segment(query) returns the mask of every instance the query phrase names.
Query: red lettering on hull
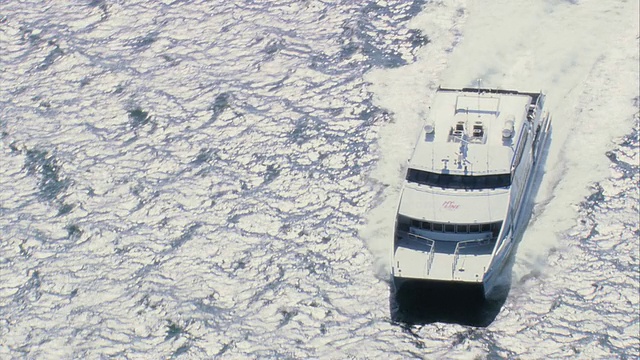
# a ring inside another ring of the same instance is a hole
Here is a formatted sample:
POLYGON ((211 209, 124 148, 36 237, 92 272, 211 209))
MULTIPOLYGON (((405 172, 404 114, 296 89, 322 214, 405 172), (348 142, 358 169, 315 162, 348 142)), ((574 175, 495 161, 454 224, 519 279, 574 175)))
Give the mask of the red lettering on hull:
POLYGON ((446 201, 442 203, 442 208, 448 210, 457 210, 460 206, 460 205, 453 201, 446 201))

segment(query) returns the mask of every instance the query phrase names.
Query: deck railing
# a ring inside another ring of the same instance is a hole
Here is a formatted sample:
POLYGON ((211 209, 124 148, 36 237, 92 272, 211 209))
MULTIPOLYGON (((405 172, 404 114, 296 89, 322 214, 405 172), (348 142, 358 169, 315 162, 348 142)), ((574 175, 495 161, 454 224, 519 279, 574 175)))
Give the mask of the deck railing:
POLYGON ((435 250, 435 240, 430 239, 413 233, 408 233, 409 236, 415 238, 415 240, 420 242, 421 243, 426 242, 426 244, 428 244, 430 248, 426 266, 426 275, 429 275, 434 256, 435 250))
POLYGON ((489 244, 491 240, 491 236, 489 236, 480 239, 476 239, 461 241, 456 244, 456 247, 454 252, 454 256, 452 264, 452 279, 455 273, 460 253, 460 250, 467 248, 485 245, 489 244))

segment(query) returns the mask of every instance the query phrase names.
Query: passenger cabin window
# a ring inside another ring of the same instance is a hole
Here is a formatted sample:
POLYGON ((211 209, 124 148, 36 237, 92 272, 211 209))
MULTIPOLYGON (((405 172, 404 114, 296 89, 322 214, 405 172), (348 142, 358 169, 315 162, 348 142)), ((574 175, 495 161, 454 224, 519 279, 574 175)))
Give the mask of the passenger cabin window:
POLYGON ((410 228, 423 230, 433 232, 456 233, 486 233, 491 232, 494 237, 499 235, 502 225, 501 221, 492 223, 474 224, 458 224, 440 223, 416 220, 403 216, 399 216, 397 223, 398 230, 402 231, 409 232, 410 228))
POLYGON ((443 174, 430 172, 414 169, 409 169, 406 178, 408 181, 425 185, 444 188, 459 189, 486 189, 506 187, 511 186, 511 174, 484 175, 476 176, 443 174))

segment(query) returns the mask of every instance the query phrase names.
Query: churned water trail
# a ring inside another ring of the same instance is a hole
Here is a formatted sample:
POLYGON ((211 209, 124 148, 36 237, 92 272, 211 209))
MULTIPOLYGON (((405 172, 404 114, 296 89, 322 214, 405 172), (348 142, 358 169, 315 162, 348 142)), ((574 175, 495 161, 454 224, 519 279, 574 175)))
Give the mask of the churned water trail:
MULTIPOLYGON (((367 215, 374 230, 368 229, 365 237, 381 265, 381 277, 387 276, 394 216, 406 159, 410 152, 436 87, 441 84, 450 87, 474 86, 479 78, 483 86, 535 91, 544 89, 548 96, 547 106, 553 117, 553 137, 531 221, 514 257, 505 301, 496 317, 488 322, 474 320, 484 309, 467 317, 460 315, 468 308, 460 307, 455 316, 442 317, 435 309, 426 308, 422 315, 409 320, 419 322, 412 328, 417 337, 431 339, 435 325, 429 321, 449 321, 486 326, 470 334, 449 329, 461 336, 446 356, 465 356, 459 344, 466 344, 466 350, 488 358, 633 357, 639 354, 637 330, 640 323, 638 315, 638 260, 637 255, 638 199, 637 184, 622 181, 618 173, 629 166, 617 163, 611 154, 638 135, 638 48, 637 3, 584 1, 574 2, 550 1, 537 4, 501 1, 490 4, 468 4, 457 2, 435 6, 434 13, 422 12, 411 24, 429 34, 440 34, 433 43, 419 51, 417 61, 397 69, 377 69, 367 74, 374 96, 374 103, 388 110, 394 121, 381 130, 380 146, 382 155, 372 175, 383 184, 382 202, 367 215), (622 287, 619 280, 610 288, 620 292, 618 298, 593 296, 591 292, 600 289, 599 282, 611 278, 629 279, 622 287), (603 210, 595 217, 591 209, 603 207, 623 194, 627 203, 621 214, 603 210), (598 225, 594 231, 585 229, 586 213, 598 225), (604 193, 597 190, 604 182, 621 188, 604 193), (620 254, 602 245, 607 244, 625 249, 620 254), (618 227, 619 218, 626 218, 627 227, 618 227), (601 229, 611 229, 606 236, 597 237, 601 229), (603 44, 621 44, 615 50, 603 44)), ((636 149, 629 153, 628 163, 638 162, 636 149)))

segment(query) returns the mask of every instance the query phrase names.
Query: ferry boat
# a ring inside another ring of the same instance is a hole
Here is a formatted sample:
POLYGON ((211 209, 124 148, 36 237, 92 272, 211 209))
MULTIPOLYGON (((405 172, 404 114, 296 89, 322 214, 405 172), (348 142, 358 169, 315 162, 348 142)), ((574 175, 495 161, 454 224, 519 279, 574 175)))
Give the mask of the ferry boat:
POLYGON ((525 92, 477 87, 457 89, 438 88, 424 126, 409 161, 397 211, 392 259, 393 284, 396 292, 408 281, 437 285, 448 284, 472 285, 480 287, 485 298, 490 293, 514 246, 515 241, 522 233, 530 218, 530 209, 526 210, 524 204, 533 200, 532 187, 537 172, 542 166, 543 152, 550 137, 551 116, 543 110, 545 95, 541 92, 525 92))

